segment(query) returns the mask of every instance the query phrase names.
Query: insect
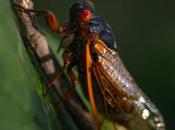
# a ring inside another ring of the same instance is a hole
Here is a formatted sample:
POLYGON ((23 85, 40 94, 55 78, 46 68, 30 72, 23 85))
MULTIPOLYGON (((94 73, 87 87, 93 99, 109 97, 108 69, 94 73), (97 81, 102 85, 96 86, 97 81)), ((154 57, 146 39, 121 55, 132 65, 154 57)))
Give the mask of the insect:
POLYGON ((64 24, 65 25, 60 25, 58 21, 53 12, 45 10, 37 10, 23 9, 27 12, 34 12, 40 15, 44 15, 47 21, 49 26, 52 31, 65 34, 61 43, 61 47, 64 46, 65 50, 63 55, 64 65, 62 71, 58 74, 59 76, 66 70, 75 88, 78 81, 77 78, 72 70, 73 66, 78 66, 78 71, 80 75, 80 81, 86 88, 84 89, 88 96, 92 111, 93 117, 98 129, 100 129, 103 125, 98 113, 101 113, 105 115, 105 118, 115 123, 116 122, 123 125, 127 128, 131 130, 139 129, 146 130, 165 130, 165 127, 163 119, 160 113, 153 103, 149 99, 141 90, 137 85, 125 67, 120 58, 117 51, 117 46, 114 38, 113 33, 110 27, 107 23, 101 16, 97 14, 94 5, 91 1, 78 0, 71 6, 69 14, 69 21, 64 24), (72 37, 71 43, 66 44, 64 43, 64 39, 72 37))

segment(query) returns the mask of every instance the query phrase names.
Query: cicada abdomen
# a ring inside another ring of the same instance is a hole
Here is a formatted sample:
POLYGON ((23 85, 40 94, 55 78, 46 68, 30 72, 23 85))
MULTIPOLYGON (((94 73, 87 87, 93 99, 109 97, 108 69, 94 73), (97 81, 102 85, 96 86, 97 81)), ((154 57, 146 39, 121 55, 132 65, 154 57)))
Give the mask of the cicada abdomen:
MULTIPOLYGON (((160 113, 153 103, 150 100, 142 91, 137 85, 125 67, 120 58, 117 52, 109 48, 100 40, 94 44, 92 48, 93 52, 92 53, 96 53, 96 55, 93 63, 92 64, 92 70, 98 83, 98 87, 100 88, 101 93, 103 96, 106 117, 111 120, 120 123, 133 130, 141 130, 139 129, 146 130, 165 130, 164 122, 162 117, 160 113)), ((98 106, 98 102, 97 100, 97 104, 98 106)), ((91 56, 93 57, 94 54, 91 56)))

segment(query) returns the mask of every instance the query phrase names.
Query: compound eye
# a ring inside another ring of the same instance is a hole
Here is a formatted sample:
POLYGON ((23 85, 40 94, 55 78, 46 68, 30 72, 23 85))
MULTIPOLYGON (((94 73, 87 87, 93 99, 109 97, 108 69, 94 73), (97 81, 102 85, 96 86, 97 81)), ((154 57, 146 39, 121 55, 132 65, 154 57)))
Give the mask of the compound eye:
POLYGON ((83 10, 82 12, 81 10, 80 16, 80 20, 84 22, 85 22, 89 21, 92 17, 92 12, 89 10, 83 10))

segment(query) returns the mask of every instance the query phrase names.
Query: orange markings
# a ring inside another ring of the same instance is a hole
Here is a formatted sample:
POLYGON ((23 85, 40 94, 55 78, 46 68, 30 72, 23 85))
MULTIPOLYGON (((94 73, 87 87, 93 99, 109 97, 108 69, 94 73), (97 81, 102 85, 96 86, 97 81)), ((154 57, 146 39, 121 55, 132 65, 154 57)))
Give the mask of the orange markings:
POLYGON ((57 32, 60 28, 60 24, 59 24, 57 19, 53 12, 52 11, 48 11, 47 14, 46 18, 49 26, 52 31, 57 32))
POLYGON ((96 105, 94 95, 92 84, 91 70, 92 68, 91 69, 92 65, 92 62, 90 50, 90 43, 88 43, 90 42, 86 43, 85 52, 85 58, 86 62, 85 60, 86 64, 85 62, 86 79, 88 91, 90 104, 91 105, 93 117, 97 125, 98 129, 100 129, 101 125, 100 120, 98 115, 98 111, 96 105))

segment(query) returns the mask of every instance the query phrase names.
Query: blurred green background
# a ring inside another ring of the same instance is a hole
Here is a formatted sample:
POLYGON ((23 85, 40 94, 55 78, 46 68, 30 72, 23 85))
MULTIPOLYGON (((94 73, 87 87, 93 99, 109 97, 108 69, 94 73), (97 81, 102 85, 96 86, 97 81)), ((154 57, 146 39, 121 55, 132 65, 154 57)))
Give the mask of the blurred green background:
MULTIPOLYGON (((144 92, 146 93, 159 109, 164 117, 166 124, 167 130, 171 130, 175 129, 174 119, 175 101, 175 24, 175 1, 169 0, 134 0, 132 1, 128 0, 124 1, 118 0, 94 0, 98 13, 104 17, 111 26, 115 34, 118 44, 118 49, 122 59, 126 65, 128 69, 144 92)), ((50 117, 47 110, 51 113, 49 109, 42 109, 48 107, 43 107, 42 97, 39 96, 35 90, 40 83, 36 80, 37 76, 34 71, 21 41, 10 7, 9 0, 4 0, 0 5, 0 130, 19 130, 18 124, 19 126, 22 122, 24 126, 20 129, 26 130, 39 129, 51 129, 50 121, 50 117), (46 118, 40 118, 45 114, 46 118), (41 113, 37 111, 41 109, 41 113), (34 74, 36 75, 33 79, 34 74)), ((35 8, 46 9, 53 10, 57 15, 61 23, 67 20, 69 8, 71 4, 75 0, 35 0, 35 8)), ((52 122, 57 119, 51 118, 52 122)), ((45 24, 43 24, 42 28, 45 28, 45 24)))

